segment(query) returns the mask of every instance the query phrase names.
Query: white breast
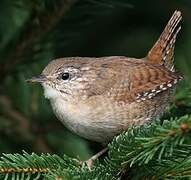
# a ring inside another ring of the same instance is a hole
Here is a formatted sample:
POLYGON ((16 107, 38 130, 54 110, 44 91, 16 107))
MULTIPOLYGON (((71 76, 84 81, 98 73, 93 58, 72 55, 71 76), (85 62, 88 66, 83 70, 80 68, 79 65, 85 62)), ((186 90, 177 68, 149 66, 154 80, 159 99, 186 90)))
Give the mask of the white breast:
MULTIPOLYGON (((66 98, 62 97, 63 94, 49 86, 45 85, 43 85, 44 89, 44 93, 45 97, 49 99, 50 101, 55 114, 59 120, 61 120, 66 127, 77 134, 85 138, 96 141, 100 142, 109 141, 106 139, 109 139, 115 135, 111 132, 112 121, 110 118, 110 124, 109 122, 105 122, 101 119, 99 117, 96 113, 102 110, 102 108, 100 105, 96 110, 91 107, 90 107, 86 104, 84 104, 84 100, 78 101, 79 102, 74 102, 72 98, 66 100, 66 98)), ((100 116, 104 118, 104 114, 100 114, 100 116)), ((114 130, 113 126, 112 129, 114 130)))

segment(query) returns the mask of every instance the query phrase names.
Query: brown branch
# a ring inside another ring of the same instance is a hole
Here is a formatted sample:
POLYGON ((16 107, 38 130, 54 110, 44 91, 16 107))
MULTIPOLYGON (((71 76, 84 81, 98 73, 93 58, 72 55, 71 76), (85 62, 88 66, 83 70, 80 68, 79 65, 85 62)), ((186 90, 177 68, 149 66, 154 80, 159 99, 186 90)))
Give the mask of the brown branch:
POLYGON ((30 120, 28 119, 19 112, 13 108, 12 104, 9 98, 5 96, 0 96, 0 107, 2 107, 1 111, 5 116, 14 121, 18 124, 17 125, 15 128, 16 131, 20 138, 21 136, 25 141, 34 143, 33 144, 34 151, 35 150, 36 150, 40 152, 53 152, 47 144, 43 137, 39 135, 35 137, 34 133, 30 127, 30 120))
MULTIPOLYGON (((1 76, 0 77, 1 81, 5 76, 6 74, 11 72, 15 67, 15 65, 16 65, 22 62, 23 58, 22 58, 25 53, 33 47, 34 43, 43 39, 60 21, 66 14, 71 8, 75 3, 78 0, 62 0, 60 3, 59 7, 57 7, 54 11, 47 15, 42 15, 39 17, 37 17, 39 21, 38 26, 34 27, 27 28, 26 32, 23 32, 22 35, 17 43, 17 45, 6 59, 4 62, 6 63, 4 65, 3 63, 0 67, 1 76)), ((34 19, 33 15, 30 16, 32 16, 29 20, 28 26, 29 24, 29 27, 34 20, 34 19)))
POLYGON ((18 134, 22 136, 23 137, 25 137, 25 139, 30 140, 33 138, 32 134, 30 133, 29 120, 14 109, 13 108, 11 102, 9 98, 5 96, 0 96, 0 105, 2 108, 1 110, 4 115, 7 115, 5 116, 11 119, 15 119, 13 120, 16 121, 18 126, 15 129, 17 130, 18 134))

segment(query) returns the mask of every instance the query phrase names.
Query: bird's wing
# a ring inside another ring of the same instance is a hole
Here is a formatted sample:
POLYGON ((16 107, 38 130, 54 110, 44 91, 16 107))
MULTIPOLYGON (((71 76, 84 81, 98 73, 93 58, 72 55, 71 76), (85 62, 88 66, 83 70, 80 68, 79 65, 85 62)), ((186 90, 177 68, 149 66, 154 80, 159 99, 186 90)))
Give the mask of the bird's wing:
MULTIPOLYGON (((117 101, 122 101, 128 103, 136 101, 141 101, 152 98, 158 94, 171 88, 178 82, 178 80, 182 79, 182 77, 175 72, 168 70, 162 66, 158 65, 154 65, 146 63, 138 63, 134 65, 133 66, 131 62, 131 67, 127 68, 126 72, 122 71, 123 73, 119 75, 119 78, 113 78, 115 79, 115 83, 108 92, 108 95, 115 99, 117 101)), ((124 64, 123 68, 124 70, 125 66, 124 64)))

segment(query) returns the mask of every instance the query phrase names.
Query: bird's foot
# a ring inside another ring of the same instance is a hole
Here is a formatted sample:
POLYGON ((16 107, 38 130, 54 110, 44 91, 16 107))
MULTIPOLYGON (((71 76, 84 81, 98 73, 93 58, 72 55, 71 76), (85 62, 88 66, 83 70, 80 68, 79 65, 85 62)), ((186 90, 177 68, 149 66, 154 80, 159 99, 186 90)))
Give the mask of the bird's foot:
POLYGON ((97 159, 109 149, 107 147, 103 149, 96 154, 91 157, 91 158, 87 160, 82 163, 82 167, 84 167, 86 165, 90 171, 91 169, 92 171, 93 162, 97 159))

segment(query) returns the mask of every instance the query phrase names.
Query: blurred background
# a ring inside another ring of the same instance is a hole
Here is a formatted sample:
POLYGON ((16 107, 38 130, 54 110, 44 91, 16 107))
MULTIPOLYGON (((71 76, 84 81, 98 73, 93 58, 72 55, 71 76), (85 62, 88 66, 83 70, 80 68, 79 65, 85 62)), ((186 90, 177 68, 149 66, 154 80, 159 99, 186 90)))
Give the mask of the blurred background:
MULTIPOLYGON (((42 86, 38 85, 31 85, 26 83, 25 79, 38 75, 51 60, 59 57, 76 56, 85 56, 94 57, 118 55, 133 57, 144 57, 157 39, 173 13, 177 9, 182 11, 183 16, 182 29, 178 36, 175 51, 175 59, 176 69, 184 74, 186 78, 187 86, 191 81, 191 0, 144 0, 140 1, 130 0, 45 0, 1 0, 0 3, 0 152, 9 153, 21 152, 23 150, 30 152, 45 152, 56 153, 60 155, 65 154, 82 159, 87 158, 102 148, 100 144, 94 143, 81 138, 68 131, 56 118, 53 113, 49 103, 43 96, 42 86)), ((183 91, 185 87, 178 87, 179 92, 183 91)))

